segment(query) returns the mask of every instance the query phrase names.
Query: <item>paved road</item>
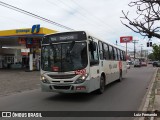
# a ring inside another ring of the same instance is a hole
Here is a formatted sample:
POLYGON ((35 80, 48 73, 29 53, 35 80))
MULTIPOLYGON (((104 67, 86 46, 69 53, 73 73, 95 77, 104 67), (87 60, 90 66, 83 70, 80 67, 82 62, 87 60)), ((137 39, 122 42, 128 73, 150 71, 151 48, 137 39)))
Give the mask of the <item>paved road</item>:
MULTIPOLYGON (((39 89, 16 94, 8 96, 2 97, 0 99, 0 111, 54 111, 134 111, 138 110, 138 109, 142 102, 142 100, 147 90, 149 83, 152 78, 155 71, 155 70, 156 69, 151 66, 146 67, 136 68, 131 68, 128 72, 127 76, 124 78, 122 82, 115 82, 107 86, 105 90, 104 94, 100 95, 94 94, 96 93, 86 94, 70 94, 48 93, 42 93, 39 89)), ((106 118, 86 118, 87 120, 91 120, 103 119, 105 120, 106 118)), ((66 119, 70 120, 71 118, 55 118, 54 119, 66 120, 66 119)), ((134 118, 120 118, 118 119, 127 120, 132 119, 134 118)), ((117 118, 107 118, 107 119, 117 120, 117 118)), ((73 119, 73 120, 78 119, 82 119, 80 118, 72 118, 73 119)), ((46 119, 50 119, 52 118, 48 118, 46 119)))

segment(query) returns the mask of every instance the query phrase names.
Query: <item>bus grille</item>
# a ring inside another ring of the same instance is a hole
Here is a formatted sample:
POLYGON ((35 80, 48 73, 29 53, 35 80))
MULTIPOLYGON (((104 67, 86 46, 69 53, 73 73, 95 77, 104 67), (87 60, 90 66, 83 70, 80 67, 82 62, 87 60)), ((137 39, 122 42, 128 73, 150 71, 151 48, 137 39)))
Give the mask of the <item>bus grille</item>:
POLYGON ((75 74, 70 74, 66 75, 47 75, 53 79, 70 79, 76 76, 75 74))
POLYGON ((66 90, 70 89, 71 86, 54 86, 54 89, 61 89, 66 90))
MULTIPOLYGON (((68 81, 63 81, 65 83, 72 83, 74 81, 70 81, 66 80, 68 81)), ((61 81, 52 81, 52 83, 60 83, 61 81)))

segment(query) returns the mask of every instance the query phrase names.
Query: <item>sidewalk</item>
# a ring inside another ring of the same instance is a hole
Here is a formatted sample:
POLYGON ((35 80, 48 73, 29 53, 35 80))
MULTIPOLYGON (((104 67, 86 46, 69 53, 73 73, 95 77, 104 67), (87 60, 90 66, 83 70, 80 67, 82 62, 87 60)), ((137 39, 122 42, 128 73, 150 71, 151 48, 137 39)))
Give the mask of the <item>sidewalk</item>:
MULTIPOLYGON (((155 83, 153 88, 153 92, 155 97, 153 99, 154 103, 153 104, 153 110, 156 111, 154 110, 159 111, 160 111, 160 67, 157 72, 156 78, 155 79, 155 83)), ((156 119, 159 120, 160 120, 160 116, 159 118, 156 119)))
MULTIPOLYGON (((146 96, 144 106, 143 104, 143 108, 140 108, 140 111, 160 111, 160 68, 157 68, 157 70, 154 76, 153 77, 153 78, 150 83, 149 89, 146 96)), ((160 117, 156 118, 158 117, 142 117, 138 119, 141 120, 160 120, 160 117)))
POLYGON ((3 69, 2 71, 0 68, 0 97, 3 96, 10 95, 8 94, 13 94, 18 92, 22 92, 28 90, 36 89, 40 87, 39 86, 40 82, 39 83, 40 77, 40 73, 39 71, 27 72, 23 71, 25 70, 7 70, 3 69))

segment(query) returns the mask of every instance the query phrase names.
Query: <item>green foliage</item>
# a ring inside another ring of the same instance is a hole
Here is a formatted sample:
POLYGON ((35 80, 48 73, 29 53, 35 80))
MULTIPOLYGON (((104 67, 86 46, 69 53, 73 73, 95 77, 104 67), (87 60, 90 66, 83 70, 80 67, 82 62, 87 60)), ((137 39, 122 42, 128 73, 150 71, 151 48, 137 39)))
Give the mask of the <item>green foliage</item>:
POLYGON ((156 60, 153 53, 151 53, 148 55, 148 59, 153 60, 151 61, 155 61, 156 60))
POLYGON ((153 47, 153 55, 155 59, 155 60, 159 60, 160 62, 160 45, 153 44, 152 49, 153 47))

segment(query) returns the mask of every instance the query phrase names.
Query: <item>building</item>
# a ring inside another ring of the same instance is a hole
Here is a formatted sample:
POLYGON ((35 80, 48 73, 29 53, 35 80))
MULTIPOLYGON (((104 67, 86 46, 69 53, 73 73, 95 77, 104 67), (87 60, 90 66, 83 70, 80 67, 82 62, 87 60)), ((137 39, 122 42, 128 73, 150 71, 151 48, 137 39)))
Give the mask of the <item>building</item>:
POLYGON ((16 29, 12 30, 8 30, 0 31, 0 68, 7 68, 11 69, 18 68, 26 68, 31 71, 34 70, 39 70, 40 62, 40 42, 42 38, 45 34, 48 34, 57 32, 58 31, 49 29, 41 27, 40 26, 40 25, 34 25, 30 28, 16 29))
MULTIPOLYGON (((146 58, 147 60, 148 54, 148 50, 144 50, 140 51, 136 51, 135 56, 135 58, 146 58)), ((130 58, 130 60, 134 61, 134 51, 130 51, 129 50, 128 55, 130 58)))

